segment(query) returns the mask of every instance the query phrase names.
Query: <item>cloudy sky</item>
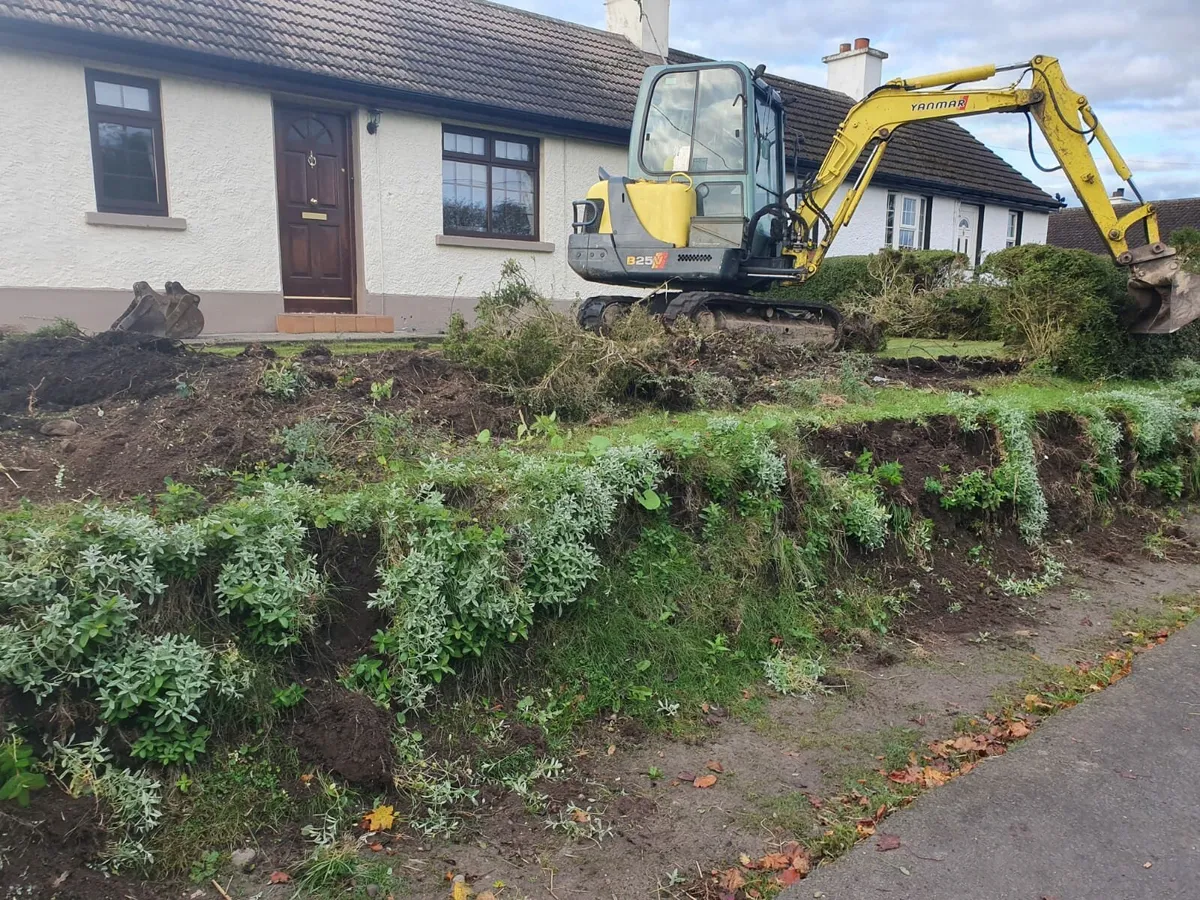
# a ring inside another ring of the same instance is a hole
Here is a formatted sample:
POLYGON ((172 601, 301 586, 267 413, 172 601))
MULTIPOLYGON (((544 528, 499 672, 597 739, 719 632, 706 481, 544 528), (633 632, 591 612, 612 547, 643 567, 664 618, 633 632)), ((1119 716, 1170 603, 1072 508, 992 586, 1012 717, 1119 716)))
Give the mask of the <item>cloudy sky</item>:
MULTIPOLYGON (((816 3, 799 0, 673 0, 671 14, 670 46, 711 57, 738 59, 802 81, 825 85, 823 57, 855 37, 866 37, 891 56, 884 64, 884 80, 988 62, 1011 63, 1042 53, 1059 57, 1072 88, 1086 94, 1134 173, 1134 181, 1147 199, 1200 195, 1200 0, 911 0, 904 4, 857 0, 816 3)), ((1029 162, 1024 117, 994 115, 961 121, 989 146, 1048 192, 1074 197, 1062 175, 1041 173, 1029 162)), ((604 27, 604 0, 501 0, 508 4, 597 27, 604 27)), ((1051 165, 1054 158, 1036 134, 1039 162, 1051 165)), ((1110 167, 1100 168, 1110 188, 1119 184, 1110 167)))

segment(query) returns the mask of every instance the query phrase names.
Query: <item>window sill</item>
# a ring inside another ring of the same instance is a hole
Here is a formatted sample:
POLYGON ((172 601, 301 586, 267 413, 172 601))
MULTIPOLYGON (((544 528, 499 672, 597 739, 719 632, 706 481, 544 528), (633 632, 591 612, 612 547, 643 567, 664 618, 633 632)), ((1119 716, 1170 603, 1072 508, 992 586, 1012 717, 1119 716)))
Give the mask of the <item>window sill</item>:
POLYGON ((531 252, 536 253, 553 253, 556 245, 548 242, 453 235, 437 235, 435 241, 438 246, 447 246, 531 252))
POLYGON ((158 230, 181 231, 186 230, 187 224, 184 218, 160 216, 87 211, 85 215, 85 220, 88 225, 125 227, 158 230))

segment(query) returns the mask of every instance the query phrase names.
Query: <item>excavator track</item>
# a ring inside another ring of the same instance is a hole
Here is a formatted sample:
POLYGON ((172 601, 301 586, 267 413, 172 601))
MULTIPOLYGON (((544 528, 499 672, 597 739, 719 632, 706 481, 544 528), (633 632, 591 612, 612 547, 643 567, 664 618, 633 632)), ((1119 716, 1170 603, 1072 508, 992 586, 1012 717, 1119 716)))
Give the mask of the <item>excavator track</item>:
POLYGON ((608 295, 589 298, 581 304, 577 311, 577 322, 582 329, 601 335, 615 321, 614 316, 620 316, 632 306, 640 302, 641 298, 634 296, 623 296, 608 295))
POLYGON ((710 331, 722 330, 751 331, 774 335, 785 344, 831 348, 841 345, 843 330, 843 317, 833 306, 813 303, 778 305, 748 295, 720 292, 692 291, 679 294, 670 301, 663 315, 664 325, 669 329, 684 320, 690 320, 703 330, 710 331))

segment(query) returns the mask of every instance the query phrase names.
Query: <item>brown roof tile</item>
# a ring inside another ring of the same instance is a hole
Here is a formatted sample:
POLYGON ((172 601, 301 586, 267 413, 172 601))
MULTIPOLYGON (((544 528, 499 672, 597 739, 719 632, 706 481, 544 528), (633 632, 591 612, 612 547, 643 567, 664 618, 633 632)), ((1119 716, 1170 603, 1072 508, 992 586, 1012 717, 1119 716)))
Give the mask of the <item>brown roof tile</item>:
MULTIPOLYGON (((628 131, 641 77, 649 59, 621 36, 480 0, 0 0, 0 32, 35 31, 74 41, 104 39, 135 42, 160 50, 186 51, 305 77, 318 77, 447 102, 462 103, 579 126, 617 142, 628 131)), ((955 123, 942 122, 908 126, 899 132, 880 167, 880 181, 907 182, 1009 203, 1049 208, 1056 202, 955 123)), ((846 96, 804 83, 771 77, 787 101, 791 136, 800 130, 807 140, 801 155, 813 167, 851 103, 846 96)), ((700 58, 673 51, 673 61, 700 58)))
MULTIPOLYGON (((1083 249, 1096 254, 1107 255, 1108 251, 1099 231, 1082 207, 1073 207, 1056 211, 1050 215, 1048 224, 1047 243, 1062 247, 1083 249)), ((1173 232, 1185 227, 1200 228, 1200 197, 1154 201, 1157 210, 1161 237, 1168 240, 1173 232)), ((1132 249, 1146 244, 1145 229, 1139 224, 1130 229, 1127 241, 1132 249)), ((1131 210, 1131 205, 1117 204, 1116 208, 1119 214, 1131 210)))

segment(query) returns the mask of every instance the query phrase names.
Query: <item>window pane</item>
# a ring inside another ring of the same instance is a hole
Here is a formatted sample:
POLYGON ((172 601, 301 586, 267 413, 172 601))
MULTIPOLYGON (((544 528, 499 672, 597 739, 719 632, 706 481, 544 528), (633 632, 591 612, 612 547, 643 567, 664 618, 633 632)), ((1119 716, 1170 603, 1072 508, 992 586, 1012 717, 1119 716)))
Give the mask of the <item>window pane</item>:
POLYGON ((152 202, 158 201, 153 132, 150 128, 103 122, 98 122, 99 153, 102 170, 102 184, 105 198, 109 200, 134 200, 152 202))
POLYGON ((701 70, 696 106, 695 134, 690 171, 739 171, 745 168, 745 149, 744 130, 746 111, 742 79, 738 71, 730 68, 701 70))
POLYGON ((529 171, 495 167, 492 170, 492 216, 491 231, 495 233, 528 236, 534 234, 534 198, 533 177, 529 171))
POLYGON ((135 110, 150 111, 150 93, 147 88, 110 82, 96 81, 93 86, 96 104, 135 110))
POLYGON ((889 247, 893 246, 896 195, 890 192, 887 197, 885 224, 885 239, 884 244, 889 247))
POLYGON ((1008 216, 1008 227, 1007 236, 1011 239, 1015 238, 1016 233, 1017 215, 1015 212, 1010 212, 1008 216))
POLYGON ((901 220, 901 224, 905 226, 916 226, 917 202, 916 198, 903 197, 901 220))
POLYGON ((915 248, 915 230, 911 229, 901 228, 899 231, 899 239, 898 243, 901 248, 911 249, 915 248))
POLYGON ((487 231, 487 166, 451 160, 443 160, 443 227, 445 231, 487 231))
POLYGON ((445 132, 443 138, 443 146, 445 151, 482 156, 486 154, 486 142, 484 137, 449 132, 445 132))
POLYGON ((697 73, 693 71, 668 73, 659 78, 655 84, 646 123, 642 155, 643 165, 649 170, 662 172, 687 171, 690 165, 694 107, 697 73))
POLYGON ((531 149, 530 145, 522 142, 516 142, 497 140, 495 143, 495 158, 502 159, 527 162, 531 160, 531 149))

